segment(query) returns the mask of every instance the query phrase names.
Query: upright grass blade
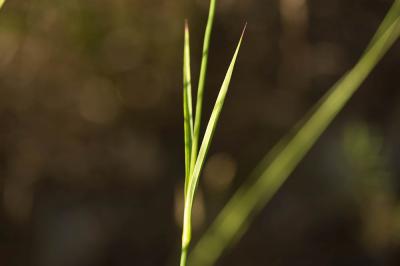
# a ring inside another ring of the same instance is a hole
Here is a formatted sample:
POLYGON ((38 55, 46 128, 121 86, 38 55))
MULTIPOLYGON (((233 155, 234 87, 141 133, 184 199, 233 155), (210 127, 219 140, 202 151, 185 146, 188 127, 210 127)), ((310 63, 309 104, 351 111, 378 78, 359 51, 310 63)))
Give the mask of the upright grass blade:
POLYGON ((185 21, 184 41, 183 74, 183 102, 184 124, 184 131, 185 153, 185 182, 184 193, 186 197, 187 186, 189 182, 190 174, 190 163, 193 134, 193 124, 192 101, 191 73, 190 60, 190 46, 189 31, 188 22, 185 21))
POLYGON ((393 18, 392 23, 388 23, 386 18, 383 25, 360 60, 342 79, 337 82, 317 104, 311 113, 307 115, 294 135, 285 137, 262 161, 247 181, 234 195, 220 213, 214 222, 195 247, 189 258, 189 266, 206 266, 213 265, 226 247, 241 236, 249 225, 255 214, 267 204, 331 122, 370 73, 382 57, 400 36, 400 15, 398 8, 400 0, 396 1, 389 13, 393 18))
POLYGON ((2 8, 5 2, 5 0, 0 0, 0 10, 2 8))
POLYGON ((216 101, 208 123, 202 143, 199 152, 193 171, 190 178, 185 197, 184 214, 183 224, 182 243, 181 266, 186 265, 186 257, 191 238, 191 215, 195 192, 198 182, 201 170, 203 165, 217 125, 218 119, 220 115, 229 86, 231 79, 238 54, 242 41, 245 29, 244 29, 228 69, 221 87, 216 101))
POLYGON ((209 12, 208 17, 207 23, 205 31, 203 47, 202 54, 202 58, 199 78, 197 94, 196 103, 195 119, 194 126, 194 130, 192 146, 191 161, 191 171, 192 171, 196 162, 197 157, 200 129, 202 112, 202 108, 204 89, 205 84, 208 61, 208 57, 212 30, 215 13, 216 0, 210 0, 209 12))

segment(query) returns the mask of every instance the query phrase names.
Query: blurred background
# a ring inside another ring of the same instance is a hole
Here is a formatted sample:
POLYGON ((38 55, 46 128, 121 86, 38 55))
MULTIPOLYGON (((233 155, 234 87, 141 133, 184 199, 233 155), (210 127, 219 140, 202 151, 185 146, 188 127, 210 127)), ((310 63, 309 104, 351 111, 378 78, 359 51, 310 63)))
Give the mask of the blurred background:
MULTIPOLYGON (((188 17, 191 29, 193 76, 197 82, 203 33, 210 1, 122 0, 8 0, 0 15, 0 266, 81 266, 178 265, 180 246, 184 165, 182 102, 182 63, 183 19, 188 17)), ((244 23, 248 21, 248 29, 233 78, 230 90, 203 174, 194 210, 194 242, 198 239, 225 203, 263 156, 359 58, 393 1, 385 0, 219 0, 211 46, 208 79, 206 86, 204 119, 207 119, 244 23)), ((396 43, 272 201, 256 219, 242 239, 220 259, 218 265, 364 265, 400 265, 400 102, 399 81, 400 43, 396 43)))

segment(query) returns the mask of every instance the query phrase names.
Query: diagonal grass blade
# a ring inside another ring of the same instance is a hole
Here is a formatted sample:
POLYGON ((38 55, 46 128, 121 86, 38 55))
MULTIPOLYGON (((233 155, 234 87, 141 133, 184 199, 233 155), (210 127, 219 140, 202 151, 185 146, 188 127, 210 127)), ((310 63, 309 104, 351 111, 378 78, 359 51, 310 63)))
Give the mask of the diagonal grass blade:
POLYGON ((374 35, 368 46, 366 50, 368 50, 372 45, 385 31, 400 15, 400 1, 396 0, 381 23, 378 29, 374 35))
MULTIPOLYGON (((268 203, 281 186, 342 108, 370 73, 382 57, 400 36, 400 13, 397 14, 390 25, 385 18, 386 27, 382 26, 379 33, 372 41, 369 48, 356 65, 335 84, 319 102, 309 116, 306 116, 305 122, 300 124, 299 130, 291 137, 285 137, 261 162, 249 179, 234 195, 220 213, 214 222, 195 247, 189 259, 189 265, 194 266, 206 266, 213 265, 222 253, 224 249, 241 236, 249 225, 253 216, 268 203)), ((392 8, 398 8, 399 0, 396 1, 392 8)), ((393 14, 391 9, 388 14, 393 14)))

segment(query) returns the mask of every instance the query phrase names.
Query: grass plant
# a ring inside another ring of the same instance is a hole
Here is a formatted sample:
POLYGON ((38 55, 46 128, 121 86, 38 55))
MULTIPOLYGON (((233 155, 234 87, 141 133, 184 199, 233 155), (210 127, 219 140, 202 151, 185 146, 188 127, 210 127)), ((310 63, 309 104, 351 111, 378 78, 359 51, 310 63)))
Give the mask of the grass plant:
POLYGON ((211 0, 210 3, 208 19, 205 32, 204 39, 200 72, 199 79, 196 102, 196 110, 194 120, 193 117, 191 72, 190 59, 190 44, 189 27, 187 22, 185 22, 183 68, 183 102, 184 124, 185 158, 185 174, 184 197, 184 207, 181 254, 180 265, 185 266, 189 247, 191 239, 191 223, 192 209, 196 190, 200 174, 204 164, 206 156, 212 140, 224 102, 226 97, 238 54, 242 41, 244 30, 243 31, 236 49, 222 84, 209 120, 199 150, 198 145, 200 137, 200 129, 203 98, 206 76, 211 35, 215 13, 216 0, 211 0))

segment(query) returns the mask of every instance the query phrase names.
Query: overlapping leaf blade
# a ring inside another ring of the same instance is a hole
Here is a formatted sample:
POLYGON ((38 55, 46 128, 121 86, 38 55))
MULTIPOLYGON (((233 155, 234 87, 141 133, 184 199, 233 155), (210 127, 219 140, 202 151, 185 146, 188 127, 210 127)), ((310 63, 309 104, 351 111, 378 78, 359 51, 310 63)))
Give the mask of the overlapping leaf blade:
POLYGON ((192 143, 193 137, 193 123, 192 100, 191 72, 190 59, 190 44, 189 27, 187 21, 185 21, 184 41, 183 72, 183 102, 184 124, 184 131, 185 153, 185 183, 184 192, 186 196, 187 187, 189 183, 190 176, 191 154, 192 143))

